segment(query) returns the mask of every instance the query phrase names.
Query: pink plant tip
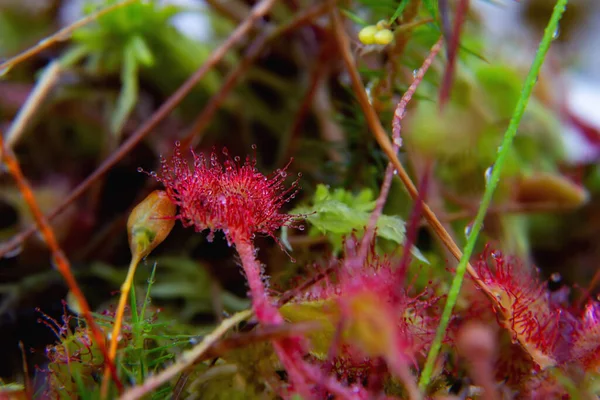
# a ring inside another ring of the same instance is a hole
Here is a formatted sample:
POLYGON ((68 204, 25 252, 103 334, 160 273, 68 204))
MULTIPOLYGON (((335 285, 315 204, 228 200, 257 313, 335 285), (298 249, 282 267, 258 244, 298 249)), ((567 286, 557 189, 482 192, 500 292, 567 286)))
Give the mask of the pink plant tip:
POLYGON ((153 172, 149 174, 163 184, 171 201, 179 207, 178 217, 184 226, 194 226, 196 231, 210 230, 209 241, 216 230, 220 230, 224 232, 229 243, 253 238, 256 233, 269 235, 275 239, 274 231, 284 226, 291 226, 296 216, 280 213, 281 206, 295 197, 299 186, 297 178, 287 189, 284 184, 289 164, 266 177, 256 167, 256 157, 247 156, 243 164, 238 156, 231 158, 226 148, 222 150, 225 160, 221 163, 217 154, 213 151, 208 158, 203 153, 197 154, 192 149, 193 163, 189 163, 181 154, 180 144, 176 142, 174 153, 170 160, 161 157, 162 169, 160 176, 153 172))
POLYGON ((539 283, 537 275, 528 273, 516 260, 505 257, 500 251, 487 249, 476 263, 476 269, 482 280, 496 297, 499 321, 512 335, 514 341, 520 343, 537 365, 543 369, 556 365, 562 358, 563 348, 568 346, 569 337, 563 337, 562 333, 570 322, 566 317, 566 311, 559 306, 552 303, 546 285, 539 283))

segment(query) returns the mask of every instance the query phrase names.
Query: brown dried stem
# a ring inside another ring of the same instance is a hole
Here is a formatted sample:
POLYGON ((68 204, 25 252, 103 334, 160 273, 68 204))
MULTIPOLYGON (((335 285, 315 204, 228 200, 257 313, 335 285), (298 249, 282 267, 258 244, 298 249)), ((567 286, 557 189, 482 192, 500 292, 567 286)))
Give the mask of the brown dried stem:
POLYGON ((8 148, 13 148, 25 130, 25 129, 42 102, 52 88, 57 79, 60 75, 61 70, 59 62, 53 60, 46 68, 35 87, 24 104, 19 111, 10 128, 7 132, 5 143, 8 148))
POLYGON ((73 294, 84 317, 93 334, 94 340, 103 354, 112 377, 120 391, 124 387, 119 379, 115 365, 109 360, 104 335, 94 320, 89 305, 76 280, 72 272, 69 261, 62 250, 50 225, 36 201, 31 186, 24 176, 18 162, 11 149, 5 146, 2 132, 0 132, 0 158, 7 167, 9 172, 13 177, 25 201, 29 208, 37 226, 41 233, 48 247, 51 251, 55 266, 65 280, 70 290, 73 294))
POLYGON ((115 10, 126 6, 140 0, 124 0, 89 15, 58 31, 54 34, 40 41, 32 47, 20 53, 0 64, 0 75, 22 62, 61 41, 67 40, 75 30, 86 25, 115 10))
MULTIPOLYGON (((90 175, 74 189, 66 199, 46 217, 51 220, 58 215, 90 188, 94 183, 105 174, 127 154, 155 128, 185 97, 197 84, 225 55, 234 45, 243 39, 250 30, 255 22, 268 12, 276 0, 263 0, 254 6, 249 17, 240 24, 223 44, 213 52, 207 60, 176 92, 171 95, 151 117, 147 120, 114 152, 90 175)), ((0 257, 18 246, 38 229, 34 225, 15 236, 0 249, 0 257)))
POLYGON ((201 135, 212 120, 213 116, 231 91, 234 88, 242 74, 249 68, 262 52, 269 39, 265 34, 260 34, 249 46, 243 58, 236 68, 228 74, 224 82, 217 93, 213 95, 184 137, 181 142, 183 147, 195 147, 201 136, 201 135))
MULTIPOLYGON (((369 101, 354 60, 350 50, 349 40, 342 24, 341 18, 333 5, 331 11, 331 16, 333 23, 334 31, 343 60, 350 77, 354 91, 360 106, 364 114, 368 125, 372 133, 382 149, 396 170, 400 179, 404 185, 412 199, 417 201, 419 197, 417 189, 396 155, 393 146, 376 113, 369 101)), ((462 252, 455 242, 428 205, 423 203, 423 214, 428 223, 445 246, 457 260, 461 260, 462 252)), ((469 264, 467 270, 471 277, 486 294, 492 296, 486 285, 482 282, 474 268, 469 264)))
MULTIPOLYGON (((326 75, 328 68, 327 58, 329 58, 330 50, 326 44, 321 47, 320 53, 310 73, 308 87, 302 99, 300 106, 296 112, 288 134, 286 136, 287 147, 282 154, 285 154, 280 159, 280 163, 284 160, 289 159, 295 151, 294 151, 297 146, 298 138, 305 119, 309 114, 310 110, 314 103, 317 92, 322 84, 326 75)), ((336 162, 341 162, 341 158, 334 153, 332 158, 336 162)))
MULTIPOLYGON (((441 49, 442 43, 441 39, 434 44, 425 60, 414 77, 412 83, 402 97, 395 110, 392 124, 393 128, 392 139, 392 148, 395 155, 402 144, 401 132, 401 123, 405 115, 406 108, 435 58, 441 49)), ((359 254, 359 260, 365 260, 369 246, 373 237, 377 221, 381 214, 387 198, 390 189, 394 171, 394 166, 392 162, 389 162, 385 172, 384 180, 382 184, 379 196, 376 202, 375 208, 371 214, 365 235, 361 243, 359 254)))
POLYGON ((326 12, 326 8, 323 4, 311 8, 299 14, 293 19, 284 25, 275 29, 270 33, 262 33, 252 42, 246 51, 242 60, 237 65, 235 69, 229 73, 218 92, 212 96, 209 102, 204 108, 200 115, 196 119, 182 140, 182 147, 195 146, 200 136, 204 131, 212 119, 215 113, 242 76, 260 55, 266 46, 271 40, 312 21, 312 19, 326 12))

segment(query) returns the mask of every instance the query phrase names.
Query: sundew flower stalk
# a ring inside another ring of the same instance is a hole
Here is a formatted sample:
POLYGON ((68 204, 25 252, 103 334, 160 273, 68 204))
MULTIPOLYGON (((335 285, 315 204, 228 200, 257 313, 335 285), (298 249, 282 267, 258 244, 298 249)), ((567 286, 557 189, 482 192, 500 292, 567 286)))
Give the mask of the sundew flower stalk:
MULTIPOLYGON (((173 157, 169 160, 162 159, 162 174, 150 173, 165 186, 165 190, 171 201, 180 208, 177 217, 184 226, 193 227, 198 232, 208 230, 211 241, 215 231, 223 231, 229 244, 235 246, 249 285, 253 308, 259 323, 267 325, 278 325, 284 323, 284 319, 266 291, 261 264, 257 259, 253 240, 256 234, 264 234, 275 238, 274 232, 284 226, 293 226, 297 217, 279 212, 281 207, 296 195, 299 180, 294 181, 289 188, 284 185, 287 166, 267 177, 257 170, 255 157, 247 157, 243 163, 239 157, 230 158, 227 149, 222 150, 225 160, 221 163, 215 151, 208 157, 192 152, 193 164, 189 165, 181 153, 180 143, 176 143, 173 157)), ((299 336, 273 340, 274 349, 288 374, 289 392, 296 392, 307 398, 311 398, 312 388, 310 383, 327 385, 329 390, 345 396, 343 388, 330 386, 324 381, 316 368, 304 361, 304 339, 299 336)))
POLYGON ((261 271, 261 265, 256 259, 253 241, 255 234, 265 234, 275 238, 274 232, 281 227, 291 225, 296 217, 280 213, 281 206, 295 196, 298 184, 297 179, 288 190, 284 186, 287 166, 268 177, 257 171, 255 158, 247 157, 243 165, 239 157, 230 158, 226 149, 222 150, 226 159, 221 165, 214 151, 207 160, 204 154, 193 153, 193 163, 191 167, 182 155, 178 142, 171 160, 162 159, 162 175, 150 174, 165 185, 167 196, 180 208, 177 217, 185 227, 193 226, 197 232, 209 230, 209 240, 212 240, 215 231, 222 230, 229 244, 234 245, 241 259, 243 268, 247 278, 257 318, 263 323, 278 324, 284 321, 268 300, 261 271))

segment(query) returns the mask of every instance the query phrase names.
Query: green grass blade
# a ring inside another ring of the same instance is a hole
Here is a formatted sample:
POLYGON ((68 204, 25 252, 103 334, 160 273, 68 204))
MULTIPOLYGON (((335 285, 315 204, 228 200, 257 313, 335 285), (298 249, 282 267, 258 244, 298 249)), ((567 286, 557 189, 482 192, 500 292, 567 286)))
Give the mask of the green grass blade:
POLYGON ((397 19, 401 16, 409 1, 407 0, 401 0, 395 12, 389 21, 389 24, 391 24, 397 19))
POLYGON ((520 121, 524 113, 546 55, 557 30, 559 26, 559 22, 565 10, 568 0, 557 0, 551 18, 545 29, 544 34, 526 79, 516 106, 505 134, 490 176, 477 214, 461 258, 456 271, 436 334, 427 358, 425 366, 420 378, 419 385, 420 389, 424 390, 430 381, 435 362, 440 351, 442 342, 455 304, 457 300, 468 263, 475 247, 478 236, 483 225, 483 221, 500 178, 504 163, 516 135, 520 121))

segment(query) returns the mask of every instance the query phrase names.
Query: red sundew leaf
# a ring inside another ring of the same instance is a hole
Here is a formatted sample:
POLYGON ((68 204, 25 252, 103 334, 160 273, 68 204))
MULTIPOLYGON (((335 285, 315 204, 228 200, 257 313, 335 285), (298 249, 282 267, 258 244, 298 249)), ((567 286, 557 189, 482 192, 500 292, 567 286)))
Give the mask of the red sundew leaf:
MULTIPOLYGON (((386 360, 389 366, 412 362, 428 348, 434 336, 439 316, 439 309, 435 306, 439 298, 433 295, 433 289, 416 295, 410 295, 407 289, 398 289, 404 287, 404 269, 394 264, 386 257, 379 257, 372 246, 365 264, 357 265, 347 261, 353 257, 359 241, 353 237, 346 241, 346 253, 334 277, 320 281, 309 289, 302 298, 286 304, 280 311, 289 321, 296 322, 316 320, 321 323, 321 328, 310 333, 309 337, 313 345, 312 354, 320 359, 325 359, 331 346, 336 344, 335 355, 336 364, 342 362, 348 368, 360 370, 367 373, 364 356, 373 361, 380 357, 386 360), (334 338, 341 333, 341 343, 337 346, 334 338)), ((339 366, 334 369, 339 376, 353 375, 348 371, 344 372, 339 366)))
POLYGON ((281 207, 296 195, 298 188, 297 178, 288 189, 284 184, 287 174, 286 170, 289 164, 282 169, 276 170, 271 176, 266 176, 257 170, 255 157, 249 157, 242 163, 239 157, 230 158, 227 149, 223 149, 225 160, 221 163, 216 153, 212 152, 208 158, 203 154, 197 154, 192 151, 193 162, 190 166, 183 156, 177 142, 172 160, 162 159, 162 171, 160 177, 155 173, 150 174, 163 184, 171 201, 179 207, 178 218, 184 226, 192 226, 198 231, 209 230, 211 235, 218 230, 222 230, 230 243, 234 243, 236 238, 249 238, 257 234, 265 234, 274 238, 274 231, 284 226, 290 226, 297 216, 288 215, 280 212, 281 207))
POLYGON ((581 363, 586 371, 591 371, 600 372, 600 303, 594 302, 590 302, 586 307, 581 324, 576 337, 571 354, 572 360, 581 363))
POLYGON ((514 260, 507 259, 498 251, 485 251, 476 264, 476 269, 481 279, 496 297, 496 303, 498 319, 501 325, 511 333, 513 341, 518 342, 540 368, 544 369, 555 365, 564 358, 564 349, 568 343, 573 328, 572 323, 572 318, 568 318, 567 311, 550 302, 549 295, 545 285, 539 283, 536 277, 529 274, 517 265, 514 260))

